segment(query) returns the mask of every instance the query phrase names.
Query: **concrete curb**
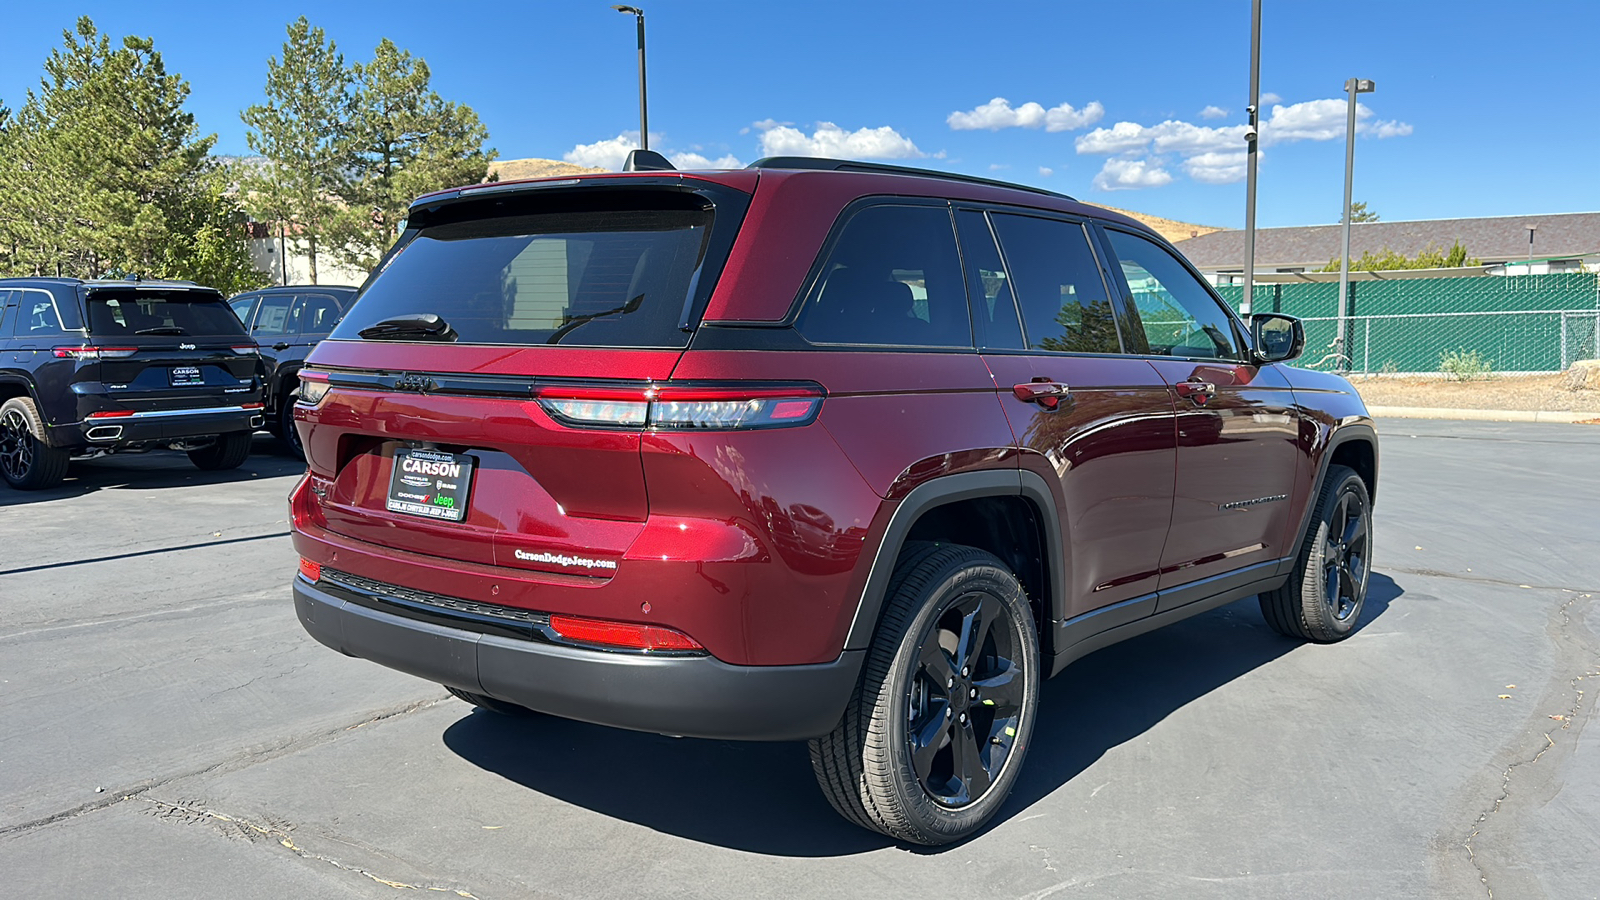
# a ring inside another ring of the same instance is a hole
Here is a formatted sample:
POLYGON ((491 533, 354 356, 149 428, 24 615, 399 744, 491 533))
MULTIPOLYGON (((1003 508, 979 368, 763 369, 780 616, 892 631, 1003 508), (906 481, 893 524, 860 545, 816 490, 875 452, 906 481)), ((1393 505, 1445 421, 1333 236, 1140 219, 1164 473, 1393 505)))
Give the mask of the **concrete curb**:
POLYGON ((1376 418, 1440 419, 1552 423, 1576 423, 1600 418, 1600 412, 1530 411, 1408 407, 1368 407, 1369 414, 1376 418))

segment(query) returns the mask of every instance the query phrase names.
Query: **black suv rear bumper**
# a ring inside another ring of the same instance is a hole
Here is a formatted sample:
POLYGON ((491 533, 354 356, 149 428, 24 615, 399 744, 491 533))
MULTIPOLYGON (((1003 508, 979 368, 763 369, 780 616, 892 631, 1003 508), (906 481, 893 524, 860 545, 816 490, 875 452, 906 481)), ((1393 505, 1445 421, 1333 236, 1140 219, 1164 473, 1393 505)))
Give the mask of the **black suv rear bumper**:
POLYGON ((178 409, 137 412, 130 415, 87 419, 80 422, 49 428, 49 442, 55 446, 65 447, 116 448, 141 444, 159 444, 207 437, 238 431, 252 431, 264 425, 264 414, 261 408, 248 409, 236 405, 193 409, 178 409))
POLYGON ((663 656, 578 648, 480 633, 400 616, 345 600, 297 576, 292 587, 299 621, 314 638, 331 648, 432 681, 563 717, 626 729, 703 738, 749 740, 801 740, 826 734, 837 724, 857 680, 865 651, 846 651, 831 663, 794 666, 734 666, 707 656, 663 656))

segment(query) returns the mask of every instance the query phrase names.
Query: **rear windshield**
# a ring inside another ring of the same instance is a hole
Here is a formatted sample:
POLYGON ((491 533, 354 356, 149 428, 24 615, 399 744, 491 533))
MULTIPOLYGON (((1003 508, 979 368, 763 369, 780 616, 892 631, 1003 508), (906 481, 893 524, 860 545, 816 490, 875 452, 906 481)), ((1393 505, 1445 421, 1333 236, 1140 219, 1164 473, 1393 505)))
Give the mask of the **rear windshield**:
POLYGON ((245 333, 238 319, 219 294, 200 291, 164 291, 101 289, 88 292, 85 304, 89 334, 101 337, 162 336, 214 336, 243 337, 245 333))
POLYGON ((448 223, 422 228, 396 253, 331 336, 335 339, 360 340, 360 330, 395 316, 432 313, 446 320, 460 342, 486 344, 558 344, 617 347, 685 347, 690 336, 684 328, 699 264, 712 226, 712 212, 701 208, 523 214, 448 223))

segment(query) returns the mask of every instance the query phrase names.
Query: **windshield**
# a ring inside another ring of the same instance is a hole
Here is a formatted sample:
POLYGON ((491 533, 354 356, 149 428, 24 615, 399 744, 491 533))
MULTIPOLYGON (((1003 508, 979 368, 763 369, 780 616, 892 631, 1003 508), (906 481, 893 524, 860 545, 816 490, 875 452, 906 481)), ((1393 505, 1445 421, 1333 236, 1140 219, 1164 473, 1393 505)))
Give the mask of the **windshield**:
POLYGON ((423 228, 394 255, 332 335, 334 339, 358 340, 361 330, 397 316, 432 314, 444 319, 463 344, 558 344, 619 347, 685 347, 689 336, 682 326, 712 221, 710 210, 649 209, 512 215, 455 222, 423 228))
POLYGON ((219 294, 202 291, 178 291, 101 289, 89 292, 85 304, 89 334, 97 337, 170 336, 209 336, 244 337, 245 333, 238 319, 219 294))

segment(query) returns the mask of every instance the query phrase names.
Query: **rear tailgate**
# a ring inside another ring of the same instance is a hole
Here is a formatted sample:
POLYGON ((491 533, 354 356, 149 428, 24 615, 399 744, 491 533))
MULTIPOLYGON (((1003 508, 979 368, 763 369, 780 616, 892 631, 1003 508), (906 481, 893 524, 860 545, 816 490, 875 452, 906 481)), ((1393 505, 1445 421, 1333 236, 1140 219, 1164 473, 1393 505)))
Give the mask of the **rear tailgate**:
POLYGON ((255 346, 218 292, 202 288, 89 286, 85 289, 83 302, 88 336, 94 348, 77 374, 80 382, 99 382, 99 394, 105 408, 140 412, 234 405, 258 399, 256 378, 259 362, 255 346))
POLYGON ((312 396, 296 407, 323 523, 330 532, 384 547, 470 563, 589 579, 607 579, 644 524, 649 510, 640 455, 646 390, 669 377, 691 334, 739 225, 747 196, 725 188, 684 186, 675 179, 669 184, 595 190, 565 189, 456 202, 436 210, 413 210, 411 228, 332 336, 315 348, 301 377, 312 396), (418 314, 437 316, 448 326, 448 335, 377 334, 371 327, 418 314), (600 427, 576 427, 560 413, 572 404, 602 419, 600 427))

